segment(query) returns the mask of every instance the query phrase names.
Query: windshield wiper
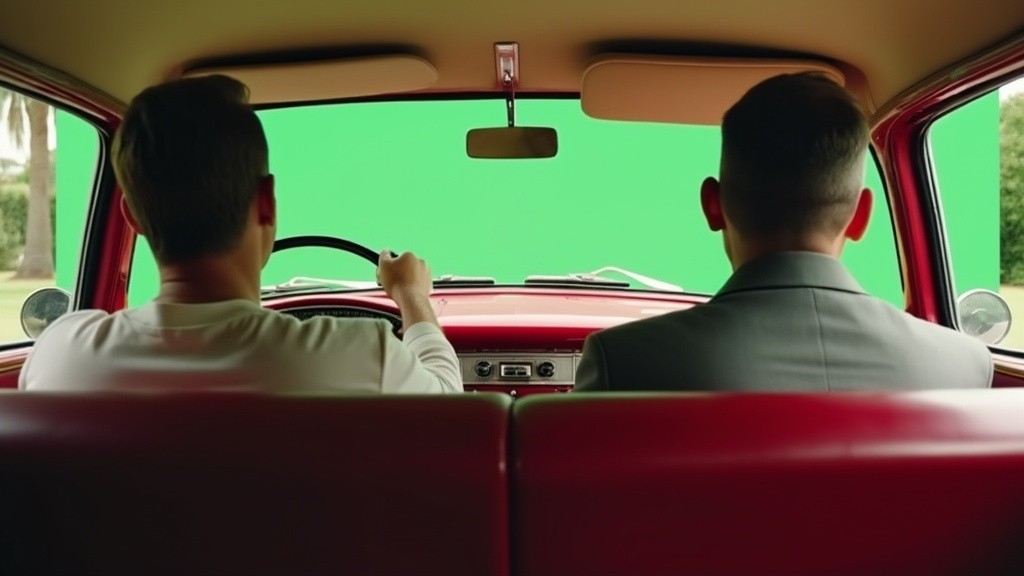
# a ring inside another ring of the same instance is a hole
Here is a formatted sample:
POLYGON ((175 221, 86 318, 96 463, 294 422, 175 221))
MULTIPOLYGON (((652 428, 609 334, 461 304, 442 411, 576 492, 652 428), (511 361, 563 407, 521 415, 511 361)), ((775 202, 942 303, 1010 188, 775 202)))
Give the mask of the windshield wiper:
POLYGON ((378 288, 378 284, 373 281, 361 281, 343 280, 323 279, 307 277, 295 277, 283 283, 275 285, 261 287, 261 296, 299 291, 321 289, 339 289, 362 290, 378 288))
POLYGON ((599 286, 621 288, 628 288, 630 283, 621 281, 597 277, 589 274, 581 273, 561 275, 534 275, 528 276, 525 280, 525 284, 536 284, 553 285, 564 284, 599 286))
POLYGON ((496 284, 495 279, 491 277, 484 277, 462 276, 448 274, 440 276, 433 281, 434 286, 443 286, 447 287, 456 286, 486 286, 496 284))
MULTIPOLYGON (((379 289, 380 285, 374 281, 341 280, 306 277, 296 277, 280 284, 261 287, 261 295, 265 296, 269 295, 310 290, 337 289, 360 290, 379 289)), ((487 286, 495 284, 495 279, 488 277, 479 277, 448 275, 442 275, 433 281, 434 286, 452 287, 457 286, 487 286)))
POLYGON ((533 275, 526 277, 525 284, 566 284, 626 288, 630 286, 629 282, 605 277, 601 274, 612 272, 622 275, 647 288, 670 292, 684 292, 682 287, 623 269, 611 266, 606 266, 592 272, 584 273, 576 273, 558 276, 551 276, 533 275))

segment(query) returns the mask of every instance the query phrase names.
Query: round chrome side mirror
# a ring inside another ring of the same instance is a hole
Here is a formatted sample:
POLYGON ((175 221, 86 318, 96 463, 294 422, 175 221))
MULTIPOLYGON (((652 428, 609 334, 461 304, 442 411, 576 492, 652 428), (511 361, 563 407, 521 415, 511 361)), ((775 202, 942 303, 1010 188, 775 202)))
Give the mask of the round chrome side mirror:
POLYGON ((993 345, 1000 343, 1009 332, 1012 320, 1010 308, 1006 302, 1000 295, 988 290, 976 289, 965 292, 958 299, 958 311, 961 328, 963 332, 980 340, 986 344, 993 345))
POLYGON ((31 293, 24 302, 21 311, 21 324, 25 334, 35 340, 51 322, 69 311, 71 304, 71 293, 59 288, 49 287, 39 289, 31 293))

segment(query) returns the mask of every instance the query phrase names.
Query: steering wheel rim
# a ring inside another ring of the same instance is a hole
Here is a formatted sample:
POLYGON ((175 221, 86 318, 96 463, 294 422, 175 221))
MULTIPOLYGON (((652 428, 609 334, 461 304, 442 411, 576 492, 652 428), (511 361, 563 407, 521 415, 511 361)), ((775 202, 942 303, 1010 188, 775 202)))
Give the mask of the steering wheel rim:
POLYGON ((272 251, 274 253, 284 250, 301 247, 325 247, 345 251, 366 259, 375 266, 379 266, 379 253, 355 242, 336 237, 315 235, 305 235, 284 238, 275 240, 272 251))

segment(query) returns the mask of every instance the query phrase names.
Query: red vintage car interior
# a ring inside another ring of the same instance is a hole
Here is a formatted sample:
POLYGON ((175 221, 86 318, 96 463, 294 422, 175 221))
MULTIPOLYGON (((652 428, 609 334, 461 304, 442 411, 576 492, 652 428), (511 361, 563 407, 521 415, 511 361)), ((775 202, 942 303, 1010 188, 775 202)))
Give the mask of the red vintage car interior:
POLYGON ((452 398, 276 398, 244 395, 81 396, 11 393, 0 396, 0 574, 507 574, 508 493, 505 451, 510 400, 506 395, 464 395, 452 398))
POLYGON ((245 394, 129 395, 0 394, 0 573, 205 574, 588 574, 742 574, 1003 575, 1024 573, 1024 390, 841 394, 757 394, 539 395, 512 402, 508 395, 479 393, 447 397, 271 397, 245 394))

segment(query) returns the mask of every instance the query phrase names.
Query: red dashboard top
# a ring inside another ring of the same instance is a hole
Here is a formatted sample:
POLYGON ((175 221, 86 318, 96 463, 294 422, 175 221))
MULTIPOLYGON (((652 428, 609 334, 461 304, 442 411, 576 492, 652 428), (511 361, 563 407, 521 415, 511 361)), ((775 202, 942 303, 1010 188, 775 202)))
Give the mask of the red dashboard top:
MULTIPOLYGON (((580 349, 584 338, 591 332, 631 321, 689 308, 707 300, 708 296, 617 290, 515 287, 486 287, 482 288, 447 288, 435 290, 431 297, 440 322, 452 344, 460 351, 488 349, 580 349)), ((364 307, 398 315, 398 310, 393 301, 380 290, 373 291, 290 295, 266 301, 267 306, 274 309, 329 305, 364 307)))

